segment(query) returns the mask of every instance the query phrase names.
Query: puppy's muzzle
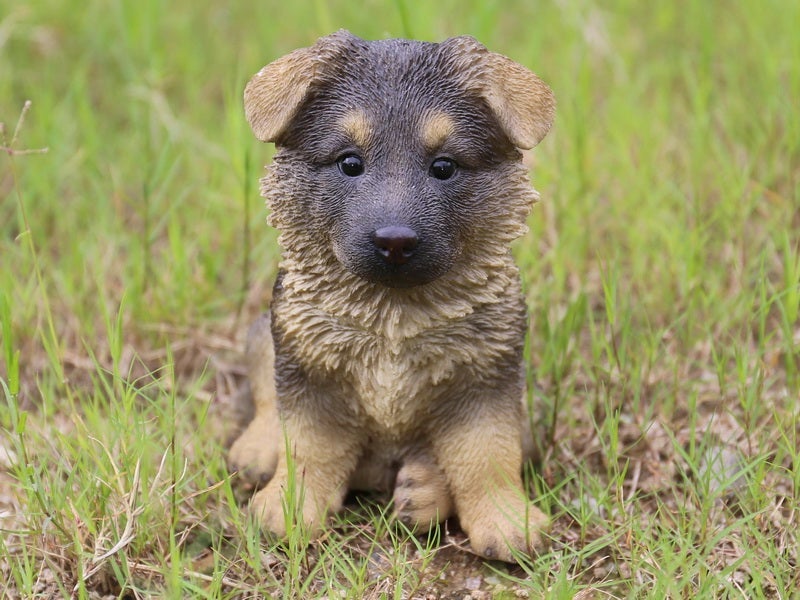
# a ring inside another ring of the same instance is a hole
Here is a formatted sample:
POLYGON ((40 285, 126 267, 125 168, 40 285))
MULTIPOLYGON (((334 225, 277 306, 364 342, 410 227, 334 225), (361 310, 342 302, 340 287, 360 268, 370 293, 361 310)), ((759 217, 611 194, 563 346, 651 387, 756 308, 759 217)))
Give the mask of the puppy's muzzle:
POLYGON ((406 263, 410 260, 414 253, 418 243, 418 237, 415 231, 408 227, 404 226, 386 226, 378 229, 372 233, 372 241, 378 254, 390 265, 402 265, 406 263))

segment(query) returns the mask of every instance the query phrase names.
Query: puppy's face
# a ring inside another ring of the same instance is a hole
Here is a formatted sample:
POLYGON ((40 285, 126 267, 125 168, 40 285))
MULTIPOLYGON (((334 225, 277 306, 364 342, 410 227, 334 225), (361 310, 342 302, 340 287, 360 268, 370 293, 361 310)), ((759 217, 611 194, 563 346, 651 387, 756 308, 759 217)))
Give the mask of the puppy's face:
MULTIPOLYGON (((311 236, 312 252, 331 252, 346 269, 369 281, 391 287, 422 286, 442 276, 461 258, 468 260, 470 252, 480 251, 483 240, 497 239, 497 231, 509 218, 509 196, 524 196, 529 202, 531 193, 520 165, 520 153, 485 91, 475 85, 476 69, 464 66, 463 49, 447 43, 435 44, 394 40, 368 43, 347 34, 334 34, 335 39, 313 69, 313 76, 282 130, 274 137, 279 149, 268 183, 274 219, 282 227, 302 226, 311 236)), ((521 214, 511 216, 516 222, 525 218, 521 214)))

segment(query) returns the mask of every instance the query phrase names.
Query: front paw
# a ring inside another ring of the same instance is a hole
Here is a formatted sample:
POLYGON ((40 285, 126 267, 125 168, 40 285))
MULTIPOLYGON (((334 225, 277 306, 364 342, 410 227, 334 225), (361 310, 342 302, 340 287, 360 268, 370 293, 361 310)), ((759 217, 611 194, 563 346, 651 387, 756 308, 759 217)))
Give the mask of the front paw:
POLYGON ((249 508, 251 515, 257 520, 264 531, 280 538, 286 537, 287 529, 287 520, 284 508, 284 491, 282 487, 276 480, 272 480, 269 484, 255 495, 252 499, 249 508))
POLYGON ((328 513, 328 509, 314 500, 316 496, 300 483, 292 491, 286 479, 280 473, 252 498, 249 508, 249 512, 259 523, 263 531, 271 534, 278 538, 287 538, 287 531, 295 531, 300 527, 311 538, 317 537, 322 530, 328 513))
POLYGON ((253 483, 263 483, 271 479, 275 471, 278 459, 279 448, 282 438, 280 431, 273 419, 256 417, 234 443, 229 451, 228 460, 228 467, 233 472, 239 472, 243 478, 253 483))
POLYGON ((513 490, 501 495, 496 495, 482 499, 471 519, 462 519, 462 526, 469 536, 471 547, 475 553, 488 559, 510 562, 518 562, 515 553, 532 555, 543 549, 545 545, 544 535, 549 528, 549 518, 529 500, 513 490))

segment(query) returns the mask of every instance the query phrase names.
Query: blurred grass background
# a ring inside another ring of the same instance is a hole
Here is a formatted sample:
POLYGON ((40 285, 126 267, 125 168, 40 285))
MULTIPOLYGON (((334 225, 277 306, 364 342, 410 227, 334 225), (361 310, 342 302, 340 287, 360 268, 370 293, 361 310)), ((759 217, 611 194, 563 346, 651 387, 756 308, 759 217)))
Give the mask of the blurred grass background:
MULTIPOLYGON (((603 487, 616 480, 623 497, 637 498, 628 470, 617 471, 616 451, 632 466, 621 431, 633 424, 640 442, 655 421, 671 432, 674 445, 662 462, 702 464, 704 453, 694 454, 699 415, 726 415, 748 460, 754 515, 777 502, 792 515, 798 488, 797 400, 800 387, 800 36, 800 3, 788 1, 663 3, 571 1, 305 2, 183 2, 91 0, 80 3, 39 0, 0 6, 0 121, 5 122, 5 153, 0 158, 0 309, 3 343, 0 370, 7 397, 0 424, 17 442, 25 439, 24 408, 38 429, 42 471, 92 469, 77 458, 86 447, 48 447, 47 438, 86 411, 100 439, 126 439, 126 423, 143 417, 135 383, 158 379, 154 399, 170 398, 192 417, 176 426, 190 436, 207 405, 230 399, 239 377, 235 356, 246 323, 266 305, 278 255, 274 233, 266 225, 256 183, 272 149, 255 142, 243 117, 240 94, 248 78, 267 62, 342 26, 365 38, 410 37, 434 41, 469 33, 491 48, 527 65, 552 86, 559 102, 555 127, 528 159, 542 199, 530 218, 531 234, 516 245, 533 318, 529 357, 535 420, 547 466, 542 470, 562 519, 556 537, 569 546, 578 521, 578 540, 618 539, 613 518, 584 523, 564 507, 577 501, 585 510, 582 475, 603 487), (14 150, 47 148, 47 153, 26 155, 7 151, 24 101, 32 101, 14 150), (600 470, 579 471, 600 452, 600 470), (596 440, 590 449, 571 443, 575 438, 596 440)), ((629 566, 595 578, 618 577, 629 593, 697 594, 706 578, 673 579, 631 576, 632 545, 592 548, 629 566)), ((766 571, 782 573, 781 586, 798 580, 790 568, 797 557, 774 552, 776 540, 765 533, 756 539, 748 591, 778 589, 762 580, 766 571)), ((653 530, 635 529, 640 548, 662 548, 655 562, 693 573, 690 547, 703 518, 683 522, 685 554, 662 546, 653 530)), ((135 433, 165 449, 174 439, 176 423, 160 412, 157 429, 135 433)), ((190 452, 195 461, 221 465, 218 443, 205 439, 190 452)), ((40 480, 56 509, 57 483, 40 480)), ((731 576, 708 557, 705 572, 731 576)), ((786 534, 797 522, 787 516, 778 529, 786 534)), ((658 505, 637 508, 650 519, 658 505)), ((593 580, 575 566, 575 581, 593 580)))

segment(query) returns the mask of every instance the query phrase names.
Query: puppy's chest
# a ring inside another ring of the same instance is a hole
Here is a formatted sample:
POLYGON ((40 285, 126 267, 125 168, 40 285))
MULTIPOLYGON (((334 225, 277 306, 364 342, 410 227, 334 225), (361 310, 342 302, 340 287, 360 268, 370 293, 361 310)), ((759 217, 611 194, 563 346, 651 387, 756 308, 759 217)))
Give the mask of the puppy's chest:
POLYGON ((358 393, 360 404, 359 408, 380 426, 390 431, 401 431, 420 422, 421 418, 447 383, 454 377, 459 360, 455 354, 437 342, 436 336, 425 336, 399 342, 393 342, 377 336, 363 335, 361 343, 350 349, 352 358, 350 373, 351 380, 358 393))
POLYGON ((466 323, 452 323, 447 327, 424 330, 412 336, 395 336, 347 325, 331 315, 306 308, 303 312, 292 310, 285 322, 291 354, 302 364, 303 369, 341 402, 345 402, 353 412, 372 421, 380 433, 400 435, 424 422, 425 414, 463 369, 464 363, 480 362, 477 345, 466 323), (463 343, 469 338, 474 343, 463 343))

